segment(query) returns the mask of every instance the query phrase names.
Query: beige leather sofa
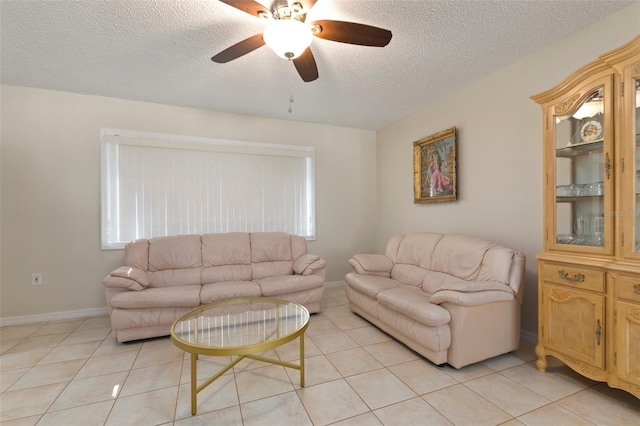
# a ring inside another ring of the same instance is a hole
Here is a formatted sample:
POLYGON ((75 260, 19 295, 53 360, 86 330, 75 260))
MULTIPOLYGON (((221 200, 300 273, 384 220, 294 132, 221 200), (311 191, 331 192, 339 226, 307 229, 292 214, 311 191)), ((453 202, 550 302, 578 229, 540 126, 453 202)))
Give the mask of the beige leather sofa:
POLYGON ((386 248, 386 254, 359 254, 349 260, 354 270, 346 276, 348 301, 353 311, 438 365, 446 363, 458 368, 517 349, 519 345, 520 315, 524 281, 525 255, 508 248, 468 236, 433 233, 418 233, 390 238, 386 248))
POLYGON ((116 269, 103 279, 112 327, 119 342, 168 335, 172 322, 193 308, 225 299, 262 296, 286 299, 303 305, 312 313, 320 311, 320 304, 323 296, 326 262, 315 255, 308 254, 305 238, 284 233, 222 233, 218 234, 172 236, 138 240, 126 245, 123 266, 116 269))

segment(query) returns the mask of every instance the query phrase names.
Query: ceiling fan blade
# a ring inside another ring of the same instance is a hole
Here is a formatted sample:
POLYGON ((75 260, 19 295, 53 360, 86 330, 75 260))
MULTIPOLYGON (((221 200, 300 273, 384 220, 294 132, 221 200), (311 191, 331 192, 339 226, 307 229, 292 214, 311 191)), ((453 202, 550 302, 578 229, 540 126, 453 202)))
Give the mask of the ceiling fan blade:
POLYGON ((293 59, 294 65, 302 79, 306 82, 310 82, 316 80, 318 77, 318 71, 315 59, 309 47, 297 58, 293 59))
POLYGON ((226 63, 249 53, 265 44, 262 34, 257 34, 242 41, 228 48, 212 57, 212 61, 219 63, 226 63))
POLYGON ((382 47, 387 45, 390 41, 392 37, 391 31, 384 29, 363 24, 342 21, 326 20, 312 22, 312 26, 319 25, 321 30, 314 35, 320 38, 345 43, 368 46, 382 47))
POLYGON ((297 2, 301 4, 303 7, 303 9, 304 13, 308 13, 310 9, 314 6, 317 1, 318 0, 297 0, 297 2))
POLYGON ((266 13, 268 17, 271 15, 267 9, 261 4, 253 0, 219 0, 228 5, 252 15, 258 17, 266 13))

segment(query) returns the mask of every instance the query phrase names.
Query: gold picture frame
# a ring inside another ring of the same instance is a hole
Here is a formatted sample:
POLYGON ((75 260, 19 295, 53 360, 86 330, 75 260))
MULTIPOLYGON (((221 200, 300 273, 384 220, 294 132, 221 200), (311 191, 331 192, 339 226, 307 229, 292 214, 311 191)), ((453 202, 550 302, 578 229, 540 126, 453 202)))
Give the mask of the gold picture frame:
POLYGON ((456 126, 419 140, 413 143, 414 177, 414 203, 419 204, 441 202, 448 202, 457 200, 457 186, 456 153, 457 149, 456 136, 456 126))

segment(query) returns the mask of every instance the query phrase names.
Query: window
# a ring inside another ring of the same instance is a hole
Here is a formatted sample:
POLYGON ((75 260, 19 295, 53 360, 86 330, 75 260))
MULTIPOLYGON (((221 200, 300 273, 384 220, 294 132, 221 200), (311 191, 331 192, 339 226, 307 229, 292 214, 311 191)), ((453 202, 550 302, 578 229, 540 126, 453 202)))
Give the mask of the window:
POLYGON ((170 235, 236 232, 280 231, 303 236, 309 239, 315 238, 313 163, 314 150, 310 147, 254 143, 107 129, 101 129, 102 249, 117 249, 136 239, 170 235))

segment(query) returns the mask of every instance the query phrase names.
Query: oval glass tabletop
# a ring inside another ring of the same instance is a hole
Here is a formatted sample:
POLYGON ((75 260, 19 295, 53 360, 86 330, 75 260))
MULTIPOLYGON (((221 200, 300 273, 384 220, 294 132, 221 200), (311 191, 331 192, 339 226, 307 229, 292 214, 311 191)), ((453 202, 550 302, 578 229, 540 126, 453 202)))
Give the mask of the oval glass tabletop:
POLYGON ((238 355, 246 353, 255 353, 281 345, 296 338, 308 326, 309 312, 305 307, 288 301, 270 298, 244 298, 224 301, 202 306, 188 313, 174 322, 171 328, 171 336, 177 346, 188 351, 207 355, 238 355))

